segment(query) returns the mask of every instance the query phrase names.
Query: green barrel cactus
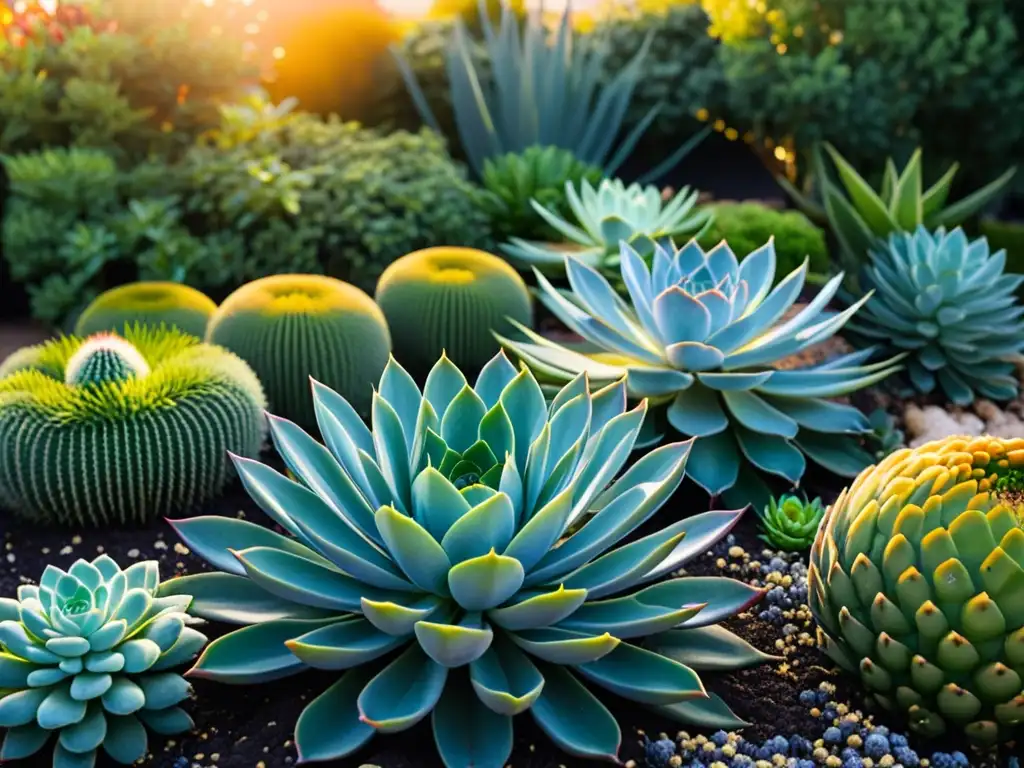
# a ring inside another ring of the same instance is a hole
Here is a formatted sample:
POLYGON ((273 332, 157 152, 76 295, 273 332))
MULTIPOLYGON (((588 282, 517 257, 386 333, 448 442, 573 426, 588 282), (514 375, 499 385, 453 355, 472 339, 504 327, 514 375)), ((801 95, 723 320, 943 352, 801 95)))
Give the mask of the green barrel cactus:
POLYGON ((491 331, 505 332, 511 328, 508 318, 532 326, 532 300, 526 285, 518 273, 501 258, 479 250, 451 247, 437 247, 411 253, 393 262, 383 274, 378 284, 375 297, 390 326, 396 355, 403 364, 417 371, 428 371, 443 352, 458 366, 467 370, 479 370, 500 348, 491 331))
POLYGON ((18 588, 18 599, 0 598, 0 727, 7 730, 0 749, 0 762, 34 756, 55 736, 53 768, 86 768, 94 765, 100 748, 118 763, 129 765, 145 755, 149 746, 146 728, 165 736, 191 730, 194 722, 178 705, 188 697, 192 687, 171 669, 192 661, 206 643, 206 636, 189 625, 199 623, 186 614, 191 599, 188 595, 156 596, 160 578, 156 561, 139 562, 124 570, 105 554, 90 562, 78 559, 67 572, 48 565, 38 586, 23 584, 18 588))
POLYGON ((784 495, 778 499, 772 497, 760 517, 762 533, 759 537, 772 546, 784 551, 793 552, 806 551, 812 546, 819 524, 825 513, 825 509, 819 497, 809 501, 794 495, 784 495))
POLYGON ((260 451, 266 435, 263 392, 254 372, 236 356, 175 329, 134 326, 122 337, 101 333, 85 340, 69 336, 21 351, 0 382, 0 505, 36 522, 91 526, 143 523, 168 514, 190 510, 216 496, 232 476, 227 451, 255 457, 260 451))
POLYGON ((360 289, 336 279, 318 275, 276 275, 251 282, 238 289, 223 302, 208 326, 207 340, 231 350, 252 366, 264 386, 270 406, 274 411, 308 427, 316 424, 310 389, 310 376, 343 393, 361 413, 368 413, 374 385, 390 357, 391 339, 385 318, 373 300, 360 289))
POLYGON ((1005 272, 1006 252, 991 252, 985 237, 970 241, 962 229, 929 231, 921 227, 912 233, 897 233, 873 249, 861 282, 876 290, 872 298, 850 325, 855 339, 909 354, 905 363, 909 381, 918 392, 930 393, 940 388, 953 403, 971 405, 977 394, 994 400, 1007 401, 1016 397, 1020 386, 1011 358, 1024 350, 1024 308, 1015 294, 1024 282, 1024 276, 1005 272))
POLYGON ((518 370, 500 353, 484 367, 473 387, 446 357, 433 367, 422 390, 397 362, 389 362, 375 394, 371 429, 342 397, 320 384, 313 388, 324 444, 287 421, 271 417, 273 440, 296 481, 254 460, 236 461, 246 490, 289 537, 249 522, 223 517, 200 517, 172 523, 191 550, 222 571, 168 581, 166 593, 195 595, 195 615, 247 625, 213 642, 189 674, 237 684, 273 680, 310 668, 342 673, 340 679, 306 707, 295 728, 300 761, 331 760, 354 753, 376 733, 397 733, 430 716, 441 763, 451 768, 503 768, 513 748, 513 716, 528 712, 557 746, 574 756, 616 763, 622 732, 611 714, 583 683, 613 692, 675 719, 713 729, 742 725, 723 700, 705 690, 698 673, 740 668, 769 659, 717 623, 751 606, 764 592, 742 582, 722 577, 664 578, 728 534, 743 510, 700 513, 622 544, 659 509, 681 484, 692 441, 670 444, 646 454, 621 475, 641 430, 646 404, 627 410, 624 381, 592 393, 584 375, 572 380, 549 405, 529 369, 518 370))
POLYGON ((200 339, 204 338, 208 321, 218 307, 208 296, 193 288, 179 283, 151 281, 127 284, 106 291, 96 298, 80 315, 75 326, 75 334, 82 337, 105 331, 121 333, 135 324, 173 327, 200 339))
POLYGON ((975 741, 987 744, 1020 735, 1024 712, 1024 439, 952 438, 898 451, 862 473, 828 510, 812 548, 808 574, 810 606, 819 624, 819 641, 834 661, 857 674, 882 706, 905 711, 914 729, 930 737, 960 728, 975 741))

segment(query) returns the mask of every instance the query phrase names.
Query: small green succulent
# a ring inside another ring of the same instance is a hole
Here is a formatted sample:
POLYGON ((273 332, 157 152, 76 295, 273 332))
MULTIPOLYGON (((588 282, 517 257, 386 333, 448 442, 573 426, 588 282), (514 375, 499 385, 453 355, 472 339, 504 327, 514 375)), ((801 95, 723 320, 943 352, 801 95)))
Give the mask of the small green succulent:
POLYGON ((796 552, 808 550, 813 542, 819 524, 824 514, 825 510, 819 497, 810 502, 805 498, 787 494, 777 499, 772 497, 760 516, 762 532, 760 538, 774 547, 787 552, 796 552))
POLYGON ((556 230, 549 226, 531 204, 531 200, 556 215, 563 215, 567 209, 566 184, 578 185, 584 180, 597 185, 603 177, 602 168, 579 161, 570 150, 558 147, 531 146, 520 152, 512 152, 484 161, 482 184, 492 195, 483 198, 482 203, 490 215, 496 236, 503 238, 516 236, 529 240, 546 240, 557 236, 556 230))
POLYGON ((856 436, 870 431, 865 415, 852 406, 828 401, 882 380, 899 369, 898 358, 865 364, 874 350, 862 350, 813 365, 781 370, 777 363, 835 335, 869 297, 840 312, 826 312, 843 276, 834 277, 802 309, 789 313, 805 285, 807 261, 776 284, 774 242, 770 240, 740 262, 725 242, 706 252, 694 240, 679 250, 656 247, 650 266, 630 245, 622 244, 621 275, 629 300, 618 294, 606 278, 578 257, 565 257, 570 290, 557 289, 538 270, 539 300, 570 329, 583 338, 582 344, 560 343, 519 325, 516 338, 502 338, 502 343, 554 387, 585 373, 596 383, 606 383, 626 376, 629 393, 636 400, 649 397, 657 415, 646 438, 655 443, 669 430, 696 439, 687 474, 712 495, 734 491, 727 502, 736 506, 768 495, 753 468, 796 484, 803 476, 808 458, 837 473, 854 477, 872 458, 858 447, 856 436))
POLYGON ((91 562, 78 559, 67 572, 48 565, 38 586, 20 585, 17 599, 0 598, 0 728, 7 729, 0 751, 0 761, 23 759, 35 754, 56 734, 53 768, 84 768, 94 765, 100 747, 114 760, 127 766, 144 756, 148 748, 146 727, 161 735, 188 731, 194 726, 188 714, 178 706, 192 689, 181 676, 169 670, 193 660, 206 643, 206 636, 189 625, 197 622, 186 614, 191 599, 188 595, 156 596, 160 578, 156 561, 139 562, 122 571, 114 560, 104 554, 91 562))
POLYGON ((515 236, 501 247, 508 257, 520 267, 533 267, 550 274, 564 273, 566 255, 570 254, 589 266, 616 273, 620 262, 620 244, 627 243, 646 258, 652 256, 656 244, 671 247, 672 239, 683 236, 698 237, 713 221, 712 209, 694 210, 699 193, 684 187, 666 202, 657 186, 625 185, 620 179, 604 179, 595 188, 586 179, 580 183, 578 192, 570 181, 565 184, 566 199, 576 222, 572 223, 536 201, 530 203, 544 221, 566 239, 565 243, 532 242, 515 236))
POLYGON ((940 388, 955 405, 970 405, 978 395, 1002 402, 1015 398, 1020 387, 1012 357, 1024 350, 1024 308, 1015 293, 1024 282, 1024 276, 1004 272, 1005 252, 991 253, 985 238, 970 241, 962 229, 928 231, 922 227, 913 233, 896 233, 873 249, 863 277, 864 285, 875 289, 873 297, 849 325, 854 343, 876 344, 891 351, 909 353, 905 364, 910 384, 918 391, 926 394, 940 388))
POLYGON ((312 386, 324 445, 286 420, 271 417, 273 440, 297 482, 258 462, 239 458, 237 465, 248 493, 291 537, 230 517, 201 517, 177 521, 174 526, 193 551, 224 572, 183 577, 167 584, 168 591, 194 594, 196 614, 248 625, 211 643, 190 674, 236 684, 272 680, 310 668, 342 672, 337 682, 305 709, 295 729, 300 760, 332 760, 354 753, 376 733, 399 733, 430 715, 440 760, 449 768, 502 768, 513 747, 513 716, 528 712, 558 747, 578 757, 616 762, 622 734, 613 716, 584 685, 585 681, 682 721, 719 729, 742 724, 721 699, 706 691, 696 672, 736 669, 768 658, 717 623, 755 603, 763 592, 740 581, 717 577, 662 578, 721 539, 738 522, 743 510, 699 513, 625 544, 619 543, 651 517, 681 483, 692 442, 669 444, 644 455, 618 478, 638 438, 647 405, 628 409, 622 380, 592 393, 585 376, 577 376, 548 403, 529 369, 518 370, 500 353, 486 365, 473 387, 446 357, 429 372, 423 392, 397 362, 388 363, 374 396, 371 431, 347 401, 321 384, 312 386))
POLYGON ((956 730, 984 745, 1019 737, 1024 717, 1024 535, 1020 519, 1024 439, 955 437, 896 452, 862 473, 828 510, 812 547, 808 572, 809 605, 819 625, 819 642, 838 665, 859 676, 876 701, 885 708, 906 713, 912 729, 930 738, 956 730))

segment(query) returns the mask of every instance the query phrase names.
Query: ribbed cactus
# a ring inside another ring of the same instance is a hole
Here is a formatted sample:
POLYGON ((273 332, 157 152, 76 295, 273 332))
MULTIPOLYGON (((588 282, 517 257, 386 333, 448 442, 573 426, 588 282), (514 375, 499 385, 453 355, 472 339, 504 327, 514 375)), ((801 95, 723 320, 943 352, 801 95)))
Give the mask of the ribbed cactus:
POLYGON ((224 301, 208 325, 207 340, 231 350, 252 366, 263 384, 272 410, 306 427, 316 427, 310 387, 310 377, 343 394, 358 410, 368 412, 373 388, 389 359, 391 343, 386 321, 380 310, 369 296, 356 287, 333 278, 316 275, 277 275, 256 280, 239 288, 224 301))
POLYGON ((265 437, 264 400, 261 385, 250 368, 236 356, 174 329, 157 329, 133 326, 123 338, 103 333, 84 340, 69 336, 17 352, 0 381, 0 505, 30 519, 46 523, 101 525, 145 522, 164 515, 190 510, 216 495, 232 476, 227 452, 256 457, 265 437))
POLYGON ((114 288, 103 293, 90 304, 79 317, 75 329, 76 335, 84 337, 102 331, 121 333, 136 323, 158 327, 161 323, 202 339, 205 335, 206 327, 210 317, 217 309, 216 303, 198 290, 178 283, 153 281, 132 283, 114 288))
POLYGON ((515 270, 501 258, 479 250, 453 247, 437 247, 411 253, 393 262, 381 277, 376 290, 376 299, 389 323, 394 341, 396 357, 406 366, 421 371, 428 370, 443 353, 463 369, 479 369, 498 351, 499 345, 491 332, 507 333, 511 328, 508 317, 528 326, 532 324, 531 298, 525 283, 515 270))

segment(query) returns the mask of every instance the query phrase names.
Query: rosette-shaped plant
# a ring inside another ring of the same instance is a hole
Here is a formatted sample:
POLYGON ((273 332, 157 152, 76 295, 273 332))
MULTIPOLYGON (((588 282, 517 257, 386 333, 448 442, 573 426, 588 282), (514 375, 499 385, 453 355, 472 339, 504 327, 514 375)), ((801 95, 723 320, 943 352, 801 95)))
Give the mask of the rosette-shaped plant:
POLYGON ((216 495, 232 475, 227 451, 255 457, 261 449, 266 433, 262 387, 251 369, 238 357, 175 329, 134 327, 122 337, 101 333, 84 340, 70 336, 21 350, 0 368, 0 506, 38 522, 81 525, 144 523, 162 515, 190 510, 216 495))
POLYGON ((505 332, 511 329, 509 319, 532 326, 533 311, 531 294, 521 276, 505 260, 486 252, 468 248, 436 247, 415 252, 399 258, 386 269, 378 284, 375 297, 388 323, 394 343, 395 356, 413 371, 426 373, 443 352, 462 370, 479 370, 500 348, 491 331, 505 332))
POLYGON ((914 729, 931 737, 956 728, 979 742, 991 743, 1019 732, 1024 720, 1024 531, 1022 527, 1024 439, 980 438, 951 438, 896 452, 859 476, 828 510, 812 548, 809 570, 809 604, 820 626, 819 640, 834 661, 860 677, 882 706, 905 711, 914 729))
POLYGON ((571 182, 565 184, 566 199, 577 223, 573 223, 533 200, 531 204, 544 221, 566 238, 567 243, 539 243, 514 237, 501 248, 517 265, 528 267, 533 266, 547 273, 558 274, 563 273, 566 253, 572 254, 589 266, 617 272, 621 243, 625 242, 645 256, 650 256, 657 244, 671 246, 671 239, 683 236, 698 237, 703 228, 711 224, 713 213, 709 210, 693 210, 699 193, 684 187, 669 201, 663 200, 661 192, 657 186, 625 185, 620 179, 606 179, 594 188, 587 180, 582 180, 578 193, 571 182))
POLYGON ((363 413, 369 409, 372 387, 386 364, 391 350, 391 339, 386 321, 380 309, 368 295, 353 285, 322 275, 285 275, 266 277, 246 284, 230 295, 221 305, 208 325, 207 340, 226 347, 250 364, 265 388, 271 408, 308 427, 316 423, 309 388, 309 377, 323 381, 344 394, 363 413))
POLYGON ((430 714, 440 759, 451 768, 501 768, 513 748, 512 717, 527 710, 559 747, 576 756, 614 760, 621 737, 616 721, 583 682, 654 707, 677 719, 715 728, 741 724, 722 700, 706 692, 696 672, 738 668, 767 658, 716 623, 756 602, 762 591, 735 580, 717 577, 658 580, 724 537, 742 512, 707 511, 616 547, 662 505, 682 481, 690 443, 669 444, 645 455, 616 480, 638 436, 646 405, 626 411, 625 383, 617 382, 592 394, 584 376, 577 377, 548 404, 529 370, 518 371, 499 352, 472 387, 445 357, 431 370, 423 391, 394 361, 387 366, 374 397, 371 431, 344 399, 320 384, 313 389, 325 447, 290 422, 271 418, 275 444, 298 483, 257 461, 237 460, 243 483, 263 510, 295 538, 231 517, 199 517, 174 524, 192 550, 226 573, 199 574, 167 583, 168 591, 196 595, 196 614, 250 625, 212 643, 190 674, 236 683, 275 679, 310 667, 347 672, 300 715, 295 734, 302 761, 348 756, 376 733, 403 731, 430 714))
POLYGON ((905 364, 912 386, 927 394, 939 386, 955 404, 969 405, 977 395, 1004 401, 1014 398, 1019 390, 1013 363, 1006 359, 1024 350, 1024 308, 1015 295, 1024 280, 1024 275, 1005 273, 1006 252, 991 253, 985 238, 970 241, 960 227, 948 233, 942 227, 931 233, 921 227, 912 234, 893 234, 887 243, 874 250, 865 272, 865 283, 875 289, 875 295, 849 327, 862 337, 895 350, 910 352, 905 364))
POLYGON ((78 559, 67 572, 48 565, 38 585, 21 585, 16 599, 0 598, 0 728, 7 729, 0 751, 0 761, 23 759, 37 753, 56 734, 53 768, 77 768, 94 765, 100 747, 116 762, 129 765, 145 755, 148 743, 146 727, 161 735, 188 731, 194 726, 188 714, 178 706, 190 694, 191 687, 179 674, 169 671, 194 659, 206 642, 206 636, 187 624, 196 622, 186 614, 191 598, 186 595, 156 597, 160 577, 156 561, 139 562, 123 570, 105 554, 90 562, 78 559))
MULTIPOLYGON (((651 268, 633 248, 623 245, 621 275, 631 301, 625 301, 597 271, 576 257, 565 258, 571 291, 556 290, 538 271, 541 301, 586 343, 569 348, 520 326, 524 339, 501 341, 549 381, 561 383, 585 371, 597 385, 628 375, 628 390, 634 398, 650 398, 675 431, 696 438, 687 474, 713 495, 734 487, 744 462, 795 484, 805 472, 805 455, 829 469, 852 477, 871 461, 850 436, 870 431, 866 418, 854 407, 825 401, 875 383, 898 369, 895 359, 866 365, 871 349, 808 366, 779 371, 777 363, 833 336, 868 298, 839 313, 824 312, 843 276, 833 278, 812 301, 796 311, 793 307, 805 284, 807 261, 773 287, 776 259, 772 240, 739 262, 725 243, 705 253, 694 240, 676 252, 657 246, 651 268)), ((758 480, 751 474, 744 486, 758 480)))
POLYGON ((204 338, 208 321, 218 307, 209 297, 195 289, 179 283, 154 281, 133 283, 117 287, 100 294, 81 314, 75 326, 76 335, 85 336, 100 332, 109 331, 120 333, 137 324, 158 327, 163 324, 199 338, 204 338))
POLYGON ((796 552, 808 550, 812 544, 825 510, 819 497, 809 501, 794 495, 785 495, 778 499, 772 497, 760 517, 762 532, 760 538, 772 546, 785 551, 796 552))

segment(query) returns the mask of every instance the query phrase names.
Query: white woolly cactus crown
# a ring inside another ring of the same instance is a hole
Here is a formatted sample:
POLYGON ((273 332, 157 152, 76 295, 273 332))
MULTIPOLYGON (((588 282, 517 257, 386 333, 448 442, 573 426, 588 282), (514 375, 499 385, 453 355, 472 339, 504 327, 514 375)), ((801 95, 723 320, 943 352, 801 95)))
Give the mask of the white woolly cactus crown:
POLYGON ((81 386, 110 381, 119 381, 131 378, 141 378, 149 374, 150 367, 145 358, 132 343, 121 337, 111 333, 98 333, 88 338, 69 359, 65 368, 65 383, 71 386, 81 386))

